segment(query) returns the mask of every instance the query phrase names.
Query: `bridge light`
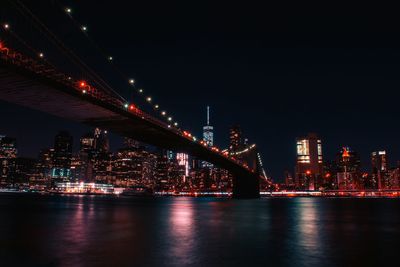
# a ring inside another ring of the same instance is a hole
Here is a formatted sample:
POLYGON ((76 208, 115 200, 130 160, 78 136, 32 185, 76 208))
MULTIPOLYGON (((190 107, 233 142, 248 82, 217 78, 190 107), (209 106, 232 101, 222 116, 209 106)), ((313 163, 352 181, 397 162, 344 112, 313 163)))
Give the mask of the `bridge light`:
POLYGON ((109 56, 108 59, 109 61, 113 61, 113 57, 111 56, 109 56))
POLYGON ((193 137, 193 141, 197 141, 197 138, 195 137, 193 137))
POLYGON ((165 113, 167 112, 163 111, 162 110, 161 115, 165 116, 167 114, 165 113))
POLYGON ((87 84, 85 83, 87 82, 81 81, 79 84, 80 87, 86 87, 87 84))
POLYGON ((65 8, 65 12, 69 14, 72 13, 72 9, 70 8, 65 8))
POLYGON ((39 57, 42 58, 44 57, 44 54, 43 53, 39 53, 39 57))
POLYGON ((4 29, 8 30, 10 27, 11 26, 7 23, 6 23, 3 25, 4 29))
POLYGON ((147 97, 146 101, 147 99, 147 102, 151 102, 152 100, 152 98, 151 97, 147 97))
POLYGON ((159 106, 157 103, 154 107, 155 107, 156 110, 157 108, 158 110, 159 106))
POLYGON ((125 105, 124 103, 124 108, 126 108, 126 110, 129 106, 130 105, 126 103, 125 105))
POLYGON ((175 121, 174 126, 178 126, 178 123, 176 122, 175 121))
POLYGON ((82 90, 82 93, 85 94, 88 92, 86 90, 82 90))
POLYGON ((135 108, 135 107, 132 103, 129 108, 130 110, 134 110, 135 108))
POLYGON ((86 32, 87 30, 87 26, 83 26, 81 27, 82 31, 86 32))
POLYGON ((172 117, 168 117, 168 121, 172 121, 172 117))
POLYGON ((168 125, 168 128, 171 128, 171 125, 168 125))
POLYGON ((135 80, 133 79, 129 79, 129 84, 134 85, 135 84, 135 80))
POLYGON ((145 91, 143 89, 139 89, 139 93, 143 93, 145 91))

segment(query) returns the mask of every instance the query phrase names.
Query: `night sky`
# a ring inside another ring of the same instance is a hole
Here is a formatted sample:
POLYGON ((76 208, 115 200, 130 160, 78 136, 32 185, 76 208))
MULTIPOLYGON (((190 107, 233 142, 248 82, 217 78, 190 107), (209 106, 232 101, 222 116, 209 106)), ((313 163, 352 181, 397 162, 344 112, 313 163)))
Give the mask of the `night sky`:
MULTIPOLYGON (((67 45, 123 95, 127 97, 132 89, 88 39, 80 32, 63 12, 61 7, 72 7, 74 20, 87 26, 90 38, 107 54, 115 57, 114 66, 136 80, 138 87, 141 87, 180 122, 181 126, 200 136, 206 117, 206 106, 211 105, 211 122, 215 129, 215 143, 226 148, 228 141, 228 128, 234 124, 240 124, 246 136, 259 146, 267 172, 276 180, 280 180, 285 169, 293 171, 295 160, 295 138, 311 132, 317 132, 322 138, 325 159, 332 159, 341 146, 349 146, 360 153, 364 168, 369 169, 369 154, 374 150, 387 149, 392 165, 400 158, 400 129, 398 118, 400 60, 399 21, 389 14, 364 7, 334 6, 290 6, 255 5, 246 1, 226 4, 201 1, 24 1, 26 5, 67 45)), ((58 130, 65 129, 73 133, 77 145, 79 137, 90 128, 0 101, 0 133, 17 138, 21 156, 36 157, 40 148, 52 146, 54 137, 58 130)), ((15 32, 35 48, 45 53, 47 59, 65 71, 73 71, 60 54, 6 1, 1 1, 0 19, 11 24, 15 32)), ((121 140, 113 135, 112 144, 116 150, 121 140)), ((137 94, 133 94, 134 101, 145 107, 137 94)), ((2 30, 0 38, 11 41, 2 30)))

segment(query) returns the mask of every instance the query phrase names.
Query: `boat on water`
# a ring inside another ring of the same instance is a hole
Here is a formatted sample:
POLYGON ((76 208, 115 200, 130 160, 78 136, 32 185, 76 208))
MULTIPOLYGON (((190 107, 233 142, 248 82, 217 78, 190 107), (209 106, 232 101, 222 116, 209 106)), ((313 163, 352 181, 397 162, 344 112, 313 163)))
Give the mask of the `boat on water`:
POLYGON ((125 188, 121 194, 121 196, 140 197, 150 197, 154 195, 154 193, 152 189, 144 186, 130 186, 132 187, 125 188))

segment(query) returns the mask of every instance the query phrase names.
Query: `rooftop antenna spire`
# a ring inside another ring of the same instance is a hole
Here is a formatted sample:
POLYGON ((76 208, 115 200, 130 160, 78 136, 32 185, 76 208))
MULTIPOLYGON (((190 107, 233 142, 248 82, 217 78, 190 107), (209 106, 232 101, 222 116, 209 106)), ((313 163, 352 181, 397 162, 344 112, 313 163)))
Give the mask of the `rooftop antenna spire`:
POLYGON ((207 106, 207 124, 209 127, 210 123, 210 108, 211 107, 207 106))

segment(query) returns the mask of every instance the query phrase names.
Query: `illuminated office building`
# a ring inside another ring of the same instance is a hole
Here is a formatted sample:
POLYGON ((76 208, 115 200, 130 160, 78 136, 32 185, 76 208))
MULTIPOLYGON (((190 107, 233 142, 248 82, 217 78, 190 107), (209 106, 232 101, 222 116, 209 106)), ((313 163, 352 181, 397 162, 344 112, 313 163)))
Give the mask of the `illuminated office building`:
MULTIPOLYGON (((206 126, 203 127, 203 139, 209 147, 215 146, 214 145, 214 130, 213 126, 210 125, 210 108, 211 107, 207 106, 207 121, 206 126)), ((212 168, 213 166, 213 165, 207 162, 203 162, 202 165, 207 168, 212 168)))
POLYGON ((52 178, 59 182, 64 181, 68 181, 71 175, 70 169, 71 165, 72 153, 73 137, 69 133, 65 131, 61 131, 56 135, 54 143, 54 152, 53 161, 52 178))
POLYGON ((235 152, 239 150, 243 147, 243 142, 242 133, 241 129, 239 125, 235 125, 230 128, 229 137, 230 140, 229 145, 229 149, 231 152, 235 152))
POLYGON ((391 188, 390 175, 389 177, 388 168, 388 161, 386 151, 375 151, 371 153, 371 162, 372 172, 371 170, 372 178, 375 182, 376 180, 376 187, 379 189, 387 189, 391 188))
POLYGON ((297 138, 296 143, 297 153, 296 172, 295 170, 296 175, 295 179, 296 183, 296 187, 300 189, 311 190, 317 190, 322 181, 321 181, 323 166, 322 143, 316 134, 310 133, 305 137, 297 138))

